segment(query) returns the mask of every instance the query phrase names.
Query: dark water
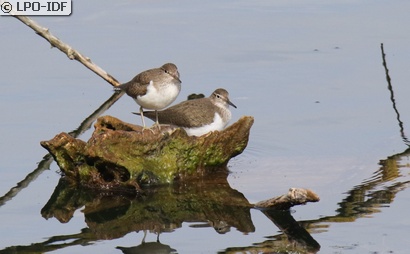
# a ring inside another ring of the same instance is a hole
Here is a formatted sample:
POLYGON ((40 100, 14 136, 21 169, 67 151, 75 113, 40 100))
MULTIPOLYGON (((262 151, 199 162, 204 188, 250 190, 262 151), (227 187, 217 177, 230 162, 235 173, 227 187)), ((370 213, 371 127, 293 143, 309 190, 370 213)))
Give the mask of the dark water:
MULTIPOLYGON (((236 2, 164 1, 94 1, 76 2, 71 17, 32 17, 58 37, 92 59, 98 65, 122 82, 127 81, 140 71, 171 61, 177 64, 180 70, 183 88, 178 101, 193 93, 210 93, 218 87, 226 87, 238 109, 233 109, 233 122, 244 114, 256 117, 246 151, 230 161, 228 181, 218 191, 240 197, 252 203, 286 193, 290 187, 311 188, 321 197, 320 202, 294 207, 289 215, 266 214, 254 209, 229 212, 229 207, 221 208, 220 220, 210 215, 202 220, 184 221, 177 225, 167 225, 173 231, 160 234, 158 244, 156 233, 147 232, 145 245, 141 244, 145 232, 137 229, 138 202, 131 199, 119 200, 99 199, 84 195, 72 216, 61 222, 55 218, 44 219, 41 213, 59 182, 58 166, 53 162, 50 166, 42 159, 47 153, 38 143, 61 133, 73 130, 112 94, 112 87, 78 63, 70 60, 16 19, 0 16, 1 74, 1 134, 0 221, 1 229, 0 252, 9 253, 122 253, 116 246, 134 247, 134 253, 144 247, 151 252, 156 248, 169 252, 173 249, 181 253, 289 252, 350 253, 408 253, 407 237, 410 220, 405 212, 409 209, 409 160, 406 142, 403 138, 410 124, 409 93, 410 36, 407 32, 409 2, 403 1, 310 1, 240 1, 236 2), (403 134, 390 97, 380 49, 381 42, 385 49, 403 134), (297 220, 304 235, 290 235, 280 222, 287 222, 297 220), (105 214, 92 213, 103 206, 105 214), (129 229, 116 225, 121 222, 130 225, 129 229), (109 209, 108 204, 122 204, 114 209, 109 209)), ((137 110, 137 104, 124 96, 105 113, 130 122, 140 122, 129 112, 137 110)), ((91 130, 79 136, 85 141, 91 134, 91 130)))

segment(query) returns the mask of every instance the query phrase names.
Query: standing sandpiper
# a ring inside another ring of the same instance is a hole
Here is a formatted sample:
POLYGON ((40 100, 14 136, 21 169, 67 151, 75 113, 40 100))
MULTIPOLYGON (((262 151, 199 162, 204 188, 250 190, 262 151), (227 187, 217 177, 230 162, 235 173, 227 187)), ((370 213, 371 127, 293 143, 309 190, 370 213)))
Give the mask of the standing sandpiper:
POLYGON ((157 118, 161 124, 169 124, 184 128, 188 135, 192 136, 200 136, 215 130, 222 131, 231 119, 231 113, 229 107, 229 105, 236 107, 228 98, 229 94, 225 89, 219 88, 212 93, 210 97, 185 101, 156 113, 152 111, 143 112, 144 116, 153 120, 157 118))
POLYGON ((144 128, 145 128, 145 123, 143 115, 143 108, 155 110, 156 120, 156 124, 159 126, 157 111, 166 107, 174 101, 178 95, 181 89, 181 82, 179 73, 176 65, 172 63, 167 63, 160 67, 148 70, 142 72, 136 76, 130 81, 114 88, 117 91, 125 91, 125 93, 134 99, 140 106, 140 110, 139 110, 144 128))

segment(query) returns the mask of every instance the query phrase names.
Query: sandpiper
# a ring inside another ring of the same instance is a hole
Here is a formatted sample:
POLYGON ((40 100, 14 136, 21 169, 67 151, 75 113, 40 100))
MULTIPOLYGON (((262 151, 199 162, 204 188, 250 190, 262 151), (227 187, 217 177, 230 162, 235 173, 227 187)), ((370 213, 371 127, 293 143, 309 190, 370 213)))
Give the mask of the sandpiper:
POLYGON ((119 91, 123 91, 137 102, 140 106, 140 110, 139 110, 144 128, 145 128, 145 123, 143 115, 143 108, 155 110, 156 120, 156 124, 159 126, 157 111, 166 107, 174 101, 178 95, 181 89, 181 82, 179 73, 176 65, 172 63, 167 63, 158 68, 151 69, 142 72, 133 78, 132 80, 113 89, 119 91))
POLYGON ((229 108, 229 105, 236 107, 229 99, 229 94, 224 88, 219 88, 212 93, 210 97, 185 101, 156 113, 152 111, 143 112, 144 116, 154 120, 157 114, 158 119, 161 124, 169 124, 184 128, 188 135, 193 136, 200 136, 215 130, 222 131, 231 119, 231 112, 229 108))

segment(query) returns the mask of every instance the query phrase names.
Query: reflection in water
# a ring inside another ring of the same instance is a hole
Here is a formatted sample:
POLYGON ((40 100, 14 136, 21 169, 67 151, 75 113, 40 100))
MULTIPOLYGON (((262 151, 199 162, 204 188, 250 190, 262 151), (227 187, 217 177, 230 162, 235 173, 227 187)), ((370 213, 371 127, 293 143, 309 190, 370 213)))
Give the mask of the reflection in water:
POLYGON ((159 242, 144 242, 139 245, 134 247, 123 247, 119 246, 116 248, 120 250, 125 254, 160 254, 177 253, 176 249, 172 249, 169 245, 162 244, 159 242))
POLYGON ((122 246, 115 247, 120 250, 125 254, 156 254, 154 253, 161 254, 166 254, 177 253, 176 249, 172 249, 169 245, 161 244, 159 240, 159 233, 157 236, 157 241, 155 242, 145 242, 146 235, 147 231, 144 231, 144 236, 142 241, 140 245, 133 247, 120 247, 122 246))
POLYGON ((18 194, 21 190, 25 188, 32 182, 45 170, 49 168, 51 163, 53 162, 53 158, 50 154, 46 154, 43 158, 38 164, 37 168, 30 173, 21 181, 17 183, 15 187, 11 188, 4 196, 0 197, 0 207, 4 205, 18 194))
MULTIPOLYGON (((64 223, 69 222, 77 209, 84 207, 83 211, 88 228, 83 229, 79 234, 54 236, 44 242, 30 244, 26 246, 12 246, 0 251, 0 253, 7 253, 48 252, 67 247, 91 244, 98 240, 119 238, 131 232, 148 231, 159 235, 166 232, 173 232, 182 226, 183 222, 190 222, 192 229, 203 227, 213 227, 216 233, 229 233, 232 227, 245 234, 255 231, 250 215, 250 211, 253 207, 241 193, 231 188, 228 183, 225 175, 211 179, 203 179, 193 182, 148 189, 140 196, 128 196, 106 193, 93 193, 70 187, 62 177, 50 199, 41 211, 44 218, 55 218, 64 223)), ((315 220, 305 221, 295 221, 289 211, 260 210, 272 222, 272 231, 276 232, 278 227, 282 232, 253 245, 240 247, 236 246, 228 247, 221 253, 254 252, 282 252, 315 253, 320 250, 320 246, 308 232, 317 233, 326 230, 330 223, 341 222, 352 222, 359 218, 368 217, 394 202, 397 193, 407 188, 410 182, 409 168, 407 159, 410 155, 410 148, 401 153, 397 154, 380 161, 380 167, 370 178, 363 181, 360 185, 353 187, 339 204, 336 215, 323 217, 315 220)), ((134 253, 138 250, 159 249, 172 253, 179 246, 172 246, 158 242, 147 243, 143 240, 139 245, 128 247, 117 247, 125 253, 134 253)))
POLYGON ((311 233, 318 233, 326 231, 330 223, 353 222, 359 218, 368 217, 375 213, 379 213, 383 207, 388 207, 394 200, 398 192, 402 191, 409 187, 410 183, 410 169, 408 159, 410 156, 410 148, 401 153, 390 156, 386 159, 380 161, 380 167, 370 178, 365 180, 359 185, 354 187, 347 193, 347 197, 338 203, 339 207, 336 211, 336 215, 323 217, 318 219, 306 221, 294 221, 288 211, 273 211, 269 212, 263 211, 266 216, 274 222, 283 233, 270 237, 272 239, 257 243, 253 246, 228 248, 225 253, 235 253, 248 251, 251 253, 264 253, 274 250, 280 253, 315 253, 320 250, 320 245, 311 236, 307 231, 311 233), (284 219, 278 218, 278 216, 284 216, 284 219))
MULTIPOLYGON (((82 63, 86 67, 114 86, 120 84, 117 80, 99 67, 90 61, 90 59, 85 57, 70 46, 66 44, 50 33, 48 29, 40 26, 35 22, 26 16, 21 15, 17 16, 11 15, 13 16, 34 30, 39 35, 51 43, 52 46, 58 48, 63 52, 67 54, 71 60, 75 59, 82 63)), ((25 188, 41 174, 44 170, 48 169, 53 159, 51 155, 47 153, 39 163, 38 167, 23 180, 19 182, 16 186, 10 189, 10 191, 0 198, 0 207, 17 195, 21 190, 25 188)), ((90 128, 92 124, 97 118, 114 104, 118 99, 122 97, 123 93, 114 93, 114 94, 81 123, 77 129, 69 133, 72 136, 76 138, 90 128)))
POLYGON ((218 221, 214 222, 210 221, 209 222, 201 224, 193 224, 189 226, 192 228, 205 228, 210 227, 214 228, 215 231, 220 234, 224 234, 230 232, 231 230, 231 228, 229 224, 225 221, 218 221))
POLYGON ((359 185, 347 192, 347 197, 342 200, 339 204, 336 215, 324 217, 316 220, 302 222, 306 226, 303 226, 312 230, 316 229, 317 232, 325 230, 328 226, 322 222, 354 222, 357 218, 368 217, 375 213, 379 213, 383 207, 387 207, 392 203, 393 203, 397 193, 406 189, 410 183, 410 169, 406 159, 410 156, 410 148, 403 152, 389 157, 387 159, 379 161, 381 166, 369 179, 365 180, 359 185), (406 170, 407 172, 402 172, 406 170))
POLYGON ((272 239, 257 243, 252 246, 242 247, 234 247, 228 248, 224 251, 218 253, 273 253, 271 252, 280 253, 317 253, 320 249, 320 245, 306 230, 303 226, 292 217, 290 210, 283 211, 271 209, 267 209, 265 210, 261 210, 263 214, 275 224, 275 225, 284 233, 278 236, 272 237, 272 239))
MULTIPOLYGON (((16 184, 17 185, 9 190, 4 196, 0 197, 0 207, 4 205, 8 201, 9 201, 18 194, 21 190, 25 188, 41 174, 44 170, 49 169, 50 165, 53 161, 51 154, 46 154, 43 158, 38 164, 37 168, 26 176, 26 178, 16 184)), ((121 93, 115 93, 99 107, 88 117, 83 121, 77 129, 68 133, 72 136, 76 138, 82 134, 91 127, 93 122, 102 114, 114 104, 123 94, 121 93)))
MULTIPOLYGON (((193 229, 203 227, 213 227, 218 234, 228 234, 232 227, 243 233, 255 232, 250 213, 252 206, 242 194, 230 187, 225 175, 214 179, 204 179, 191 183, 178 184, 146 190, 141 197, 92 193, 68 186, 62 178, 41 213, 45 219, 54 217, 62 223, 68 223, 77 209, 84 207, 83 213, 88 227, 76 234, 52 236, 44 242, 8 247, 0 251, 0 253, 45 253, 73 246, 87 245, 99 240, 119 238, 129 233, 142 231, 156 233, 159 237, 161 233, 172 232, 181 227, 183 222, 190 222, 193 229)), ((380 166, 373 175, 347 192, 347 196, 341 201, 335 215, 327 216, 314 220, 296 222, 288 211, 261 210, 273 224, 272 228, 275 233, 278 227, 282 232, 253 245, 240 247, 236 246, 228 247, 221 253, 254 252, 280 252, 317 253, 321 247, 308 232, 315 233, 327 230, 329 223, 352 222, 359 218, 368 217, 393 203, 397 193, 407 188, 410 183, 409 165, 407 161, 410 154, 410 148, 403 152, 390 156, 386 159, 380 161, 380 166)), ((163 253, 174 253, 178 246, 171 246, 161 243, 158 238, 156 242, 145 242, 145 235, 142 242, 132 247, 117 246, 118 250, 124 253, 151 253, 157 250, 163 253)), ((37 168, 0 199, 0 207, 16 195, 48 167, 53 159, 47 154, 37 168)), ((76 131, 70 132, 74 136, 78 136, 91 126, 92 122, 122 95, 115 94, 80 125, 76 131)), ((382 52, 390 96, 399 123, 401 136, 406 145, 410 144, 404 132, 403 124, 395 102, 393 90, 384 57, 383 46, 382 52)))
MULTIPOLYGON (((308 233, 304 234, 304 229, 317 233, 325 231, 329 227, 328 223, 349 222, 353 222, 359 218, 372 216, 370 215, 380 212, 382 207, 387 207, 394 202, 397 193, 404 190, 410 186, 410 169, 408 159, 410 156, 410 147, 403 152, 390 156, 386 159, 380 160, 380 168, 374 172, 373 176, 365 180, 359 185, 354 187, 347 193, 347 197, 338 203, 339 207, 336 211, 337 215, 323 217, 319 219, 307 221, 300 221, 301 229, 294 240, 289 229, 295 230, 293 228, 278 224, 279 219, 272 220, 284 233, 273 237, 274 239, 257 244, 253 247, 237 248, 231 248, 227 249, 226 253, 235 253, 239 251, 252 250, 256 252, 268 252, 274 249, 283 251, 285 253, 295 251, 299 253, 314 253, 318 251, 320 246, 308 233), (298 244, 302 246, 302 250, 298 249, 298 244), (290 243, 292 246, 292 250, 288 249, 290 243), (282 245, 282 249, 277 247, 282 245), (271 247, 276 245, 276 248, 271 247)), ((383 60, 383 64, 385 68, 387 81, 393 108, 396 113, 402 139, 407 146, 410 146, 410 142, 404 132, 404 125, 400 118, 400 114, 396 106, 393 89, 387 67, 383 46, 381 45, 383 60)), ((269 218, 273 218, 278 211, 272 213, 268 213, 264 212, 269 218)), ((284 222, 291 223, 291 219, 289 218, 284 222)))
MULTIPOLYGON (((46 252, 75 245, 83 245, 90 244, 95 241, 119 238, 131 232, 148 231, 158 235, 157 242, 145 242, 145 235, 140 245, 128 247, 117 246, 124 253, 154 253, 158 251, 162 253, 175 253, 175 248, 159 242, 159 234, 167 232, 172 232, 181 227, 184 222, 189 222, 193 228, 204 227, 213 227, 216 233, 223 234, 230 232, 232 227, 245 234, 256 231, 250 216, 250 211, 253 207, 243 195, 229 186, 225 169, 218 178, 215 174, 211 179, 205 178, 190 182, 179 183, 147 189, 139 196, 127 196, 110 193, 93 193, 70 186, 65 180, 61 178, 51 197, 41 211, 42 216, 47 219, 53 217, 64 223, 69 222, 76 210, 82 208, 88 228, 84 229, 78 234, 52 237, 47 241, 26 246, 12 246, 5 249, 0 252, 13 250, 17 253, 37 251, 46 252)), ((261 211, 273 222, 273 229, 277 230, 276 226, 282 229, 288 240, 282 238, 281 242, 292 242, 295 250, 309 250, 309 252, 317 252, 321 246, 294 220, 289 211, 280 212, 273 210, 266 209, 261 211)), ((243 251, 262 250, 276 251, 283 246, 262 243, 255 246, 241 247, 243 251)), ((226 252, 232 252, 235 248, 227 248, 226 252)))
MULTIPOLYGON (((214 175, 212 180, 208 179, 203 179, 190 183, 176 184, 147 190, 140 196, 127 196, 110 193, 93 193, 69 186, 62 177, 49 200, 40 213, 47 219, 54 217, 62 223, 68 223, 77 209, 84 207, 83 211, 88 228, 82 229, 80 233, 75 234, 54 236, 43 242, 26 245, 10 246, 0 251, 0 253, 45 253, 73 246, 82 246, 90 244, 98 240, 119 238, 131 232, 147 231, 159 234, 166 232, 171 232, 181 227, 183 222, 194 222, 191 228, 202 227, 213 227, 218 234, 225 234, 231 231, 231 226, 245 234, 255 231, 250 215, 250 209, 253 207, 242 194, 230 187, 227 181, 227 174, 220 176, 214 175)), ((10 200, 46 169, 48 169, 53 158, 48 154, 43 159, 37 168, 0 199, 0 206, 10 200)), ((76 138, 90 128, 95 119, 111 106, 121 97, 123 93, 115 93, 92 114, 82 122, 78 128, 69 134, 76 138)), ((147 243, 144 236, 142 243, 134 247, 116 247, 124 253, 152 253, 157 250, 163 253, 172 253, 176 250, 158 241, 147 243)), ((285 230, 284 232, 289 238, 301 243, 299 247, 304 248, 309 247, 309 242, 298 241, 298 235, 293 233, 301 230, 297 223, 290 223, 296 226, 297 230, 285 230)), ((265 210, 264 212, 277 226, 284 222, 270 215, 271 211, 265 210)), ((263 248, 274 252, 279 247, 272 246, 263 248)), ((252 250, 255 246, 243 247, 244 250, 252 250)), ((294 221, 290 214, 287 219, 294 221)))
POLYGON ((241 193, 231 188, 225 177, 198 180, 191 183, 177 184, 146 189, 142 195, 136 197, 132 196, 128 197, 122 195, 92 194, 88 191, 80 191, 74 188, 70 188, 62 178, 49 201, 42 210, 43 217, 48 218, 54 217, 63 222, 68 222, 77 208, 83 207, 86 223, 95 234, 103 239, 111 239, 121 237, 130 232, 145 230, 156 233, 171 232, 181 227, 183 222, 196 222, 209 223, 213 225, 219 225, 223 223, 230 227, 234 227, 241 232, 245 233, 254 232, 255 229, 250 218, 250 210, 252 206, 241 193))
POLYGON ((311 253, 315 253, 319 251, 320 247, 319 243, 315 241, 311 235, 291 216, 290 211, 285 211, 267 210, 263 213, 285 234, 286 234, 289 242, 298 249, 311 253))
POLYGON ((0 253, 8 254, 12 253, 14 254, 21 253, 19 254, 36 253, 43 253, 50 252, 69 247, 74 246, 83 246, 89 244, 94 241, 98 240, 91 231, 87 228, 81 230, 81 232, 77 234, 68 235, 64 235, 54 236, 43 242, 30 244, 26 246, 14 246, 8 247, 0 251, 0 253))
MULTIPOLYGON (((68 223, 76 210, 84 206, 83 211, 88 228, 79 234, 73 235, 52 237, 48 241, 27 246, 12 246, 2 251, 16 250, 21 253, 40 249, 45 252, 78 244, 89 244, 95 240, 119 238, 131 232, 147 231, 159 234, 165 232, 171 232, 181 227, 183 222, 196 222, 209 223, 215 226, 216 230, 233 227, 244 233, 254 232, 255 228, 251 221, 250 210, 252 206, 241 193, 229 187, 225 173, 223 176, 211 179, 204 179, 191 183, 177 184, 147 189, 143 195, 129 197, 107 193, 93 193, 72 188, 62 177, 50 199, 41 211, 44 218, 56 217, 62 223, 68 223), (61 244, 61 239, 72 240, 69 244, 61 244)), ((125 253, 136 253, 141 250, 151 251, 159 249, 168 250, 170 254, 174 249, 167 245, 157 242, 147 243, 143 240, 140 245, 128 248, 118 247, 125 253)))
POLYGON ((401 136, 404 142, 407 146, 410 146, 410 142, 404 132, 403 122, 402 122, 400 118, 400 114, 397 108, 395 100, 393 88, 391 83, 391 79, 390 77, 388 67, 387 69, 386 55, 385 55, 383 43, 381 45, 382 58, 383 60, 383 65, 385 70, 387 83, 388 83, 388 89, 390 92, 390 100, 391 98, 393 108, 396 114, 396 117, 399 124, 401 136))

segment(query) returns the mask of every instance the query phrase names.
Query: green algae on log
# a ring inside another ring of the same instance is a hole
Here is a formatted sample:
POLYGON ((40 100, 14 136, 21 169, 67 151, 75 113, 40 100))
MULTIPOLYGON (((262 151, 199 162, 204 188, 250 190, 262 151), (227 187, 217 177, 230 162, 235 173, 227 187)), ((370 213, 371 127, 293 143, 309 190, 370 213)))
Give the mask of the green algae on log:
POLYGON ((141 186, 171 183, 176 180, 201 177, 219 170, 226 170, 226 166, 230 159, 242 153, 248 142, 250 130, 254 120, 252 116, 245 116, 221 132, 215 131, 199 137, 188 136, 183 129, 167 126, 161 126, 161 130, 155 127, 143 130, 141 126, 129 124, 110 116, 103 116, 97 120, 92 137, 86 142, 76 139, 65 133, 61 133, 49 141, 44 141, 40 144, 51 153, 61 170, 69 181, 86 187, 111 190, 122 189, 138 190, 141 186))

